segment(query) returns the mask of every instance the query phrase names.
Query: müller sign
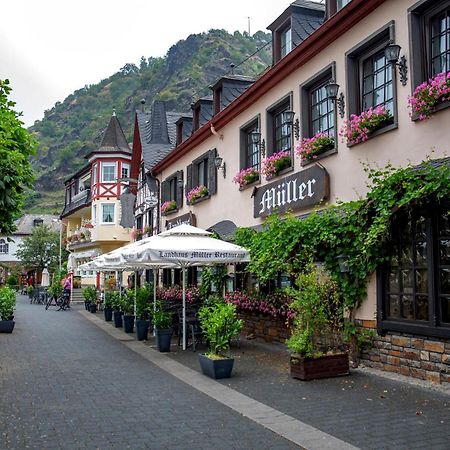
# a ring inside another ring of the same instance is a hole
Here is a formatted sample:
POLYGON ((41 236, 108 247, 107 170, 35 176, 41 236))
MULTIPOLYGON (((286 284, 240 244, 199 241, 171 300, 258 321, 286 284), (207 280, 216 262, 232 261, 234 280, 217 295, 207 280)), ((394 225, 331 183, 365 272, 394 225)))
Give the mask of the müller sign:
POLYGON ((325 169, 317 165, 314 165, 302 171, 279 180, 257 189, 254 198, 254 218, 269 215, 274 212, 282 213, 291 210, 295 210, 312 206, 329 197, 329 176, 325 169))

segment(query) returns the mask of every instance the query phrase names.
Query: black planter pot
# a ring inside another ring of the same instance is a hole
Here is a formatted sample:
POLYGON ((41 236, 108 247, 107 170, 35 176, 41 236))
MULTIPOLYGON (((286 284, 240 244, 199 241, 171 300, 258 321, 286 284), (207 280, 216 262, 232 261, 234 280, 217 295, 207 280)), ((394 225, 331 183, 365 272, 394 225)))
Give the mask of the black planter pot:
POLYGON ((13 320, 0 320, 0 333, 12 333, 15 323, 13 320))
POLYGON ((134 316, 132 315, 123 315, 123 323, 124 331, 127 333, 133 333, 134 329, 134 316))
POLYGON ((120 311, 113 311, 114 320, 114 324, 116 328, 122 327, 123 325, 122 317, 123 313, 120 311))
POLYGON ((228 358, 215 360, 209 358, 202 354, 198 354, 199 361, 203 374, 208 376, 214 379, 226 378, 230 378, 234 363, 234 358, 228 358))
POLYGON ((136 328, 137 340, 139 341, 148 340, 148 334, 150 325, 150 321, 149 320, 145 320, 137 319, 136 322, 136 328))
POLYGON ((170 348, 172 335, 173 333, 172 329, 156 329, 156 339, 158 350, 161 352, 170 352, 170 348))
POLYGON ((94 302, 94 304, 89 304, 89 311, 92 313, 96 313, 97 311, 97 306, 94 302))
POLYGON ((105 307, 104 312, 105 321, 110 322, 112 321, 112 314, 113 312, 111 308, 106 308, 105 307))
POLYGON ((85 310, 89 311, 90 309, 90 302, 86 300, 84 301, 85 309, 85 310))

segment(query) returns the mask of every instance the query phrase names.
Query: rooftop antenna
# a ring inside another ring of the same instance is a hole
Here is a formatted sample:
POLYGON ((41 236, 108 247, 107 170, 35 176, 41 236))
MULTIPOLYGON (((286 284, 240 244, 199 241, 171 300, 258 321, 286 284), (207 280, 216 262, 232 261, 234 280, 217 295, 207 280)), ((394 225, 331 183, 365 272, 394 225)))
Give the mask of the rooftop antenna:
POLYGON ((247 16, 248 22, 248 33, 249 37, 251 35, 250 32, 251 26, 250 28, 251 21, 251 17, 249 16, 247 16))
POLYGON ((114 107, 113 109, 112 116, 115 117, 116 115, 116 111, 114 107))
POLYGON ((234 72, 235 64, 233 63, 230 64, 231 71, 231 75, 234 75, 234 72))
POLYGON ((142 113, 146 112, 145 111, 145 105, 146 101, 145 99, 141 99, 140 102, 142 106, 141 105, 142 113))

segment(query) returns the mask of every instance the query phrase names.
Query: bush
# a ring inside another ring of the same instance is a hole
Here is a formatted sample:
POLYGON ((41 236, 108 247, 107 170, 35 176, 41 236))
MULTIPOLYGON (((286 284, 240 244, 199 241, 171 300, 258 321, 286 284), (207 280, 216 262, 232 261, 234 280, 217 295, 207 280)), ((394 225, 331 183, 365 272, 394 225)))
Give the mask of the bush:
POLYGON ((133 315, 134 313, 134 303, 135 299, 134 290, 129 289, 128 288, 122 296, 120 303, 121 307, 121 311, 126 315, 133 315))
POLYGON ((153 326, 157 329, 166 329, 171 328, 172 324, 172 315, 170 312, 162 310, 162 305, 160 301, 157 302, 156 310, 151 312, 152 319, 153 323, 153 326))
POLYGON ((92 303, 96 303, 97 297, 97 295, 96 288, 92 286, 89 286, 85 288, 82 290, 83 296, 87 302, 92 303))
POLYGON ((7 279, 6 284, 11 287, 19 285, 18 284, 18 279, 16 275, 10 275, 7 279))
POLYGON ((16 293, 14 289, 7 287, 3 287, 5 288, 0 288, 0 320, 9 320, 13 314, 16 304, 16 293))
POLYGON ((229 350, 231 339, 239 333, 243 325, 243 321, 237 318, 236 308, 233 304, 221 303, 219 302, 211 306, 203 306, 199 312, 199 318, 202 329, 206 336, 210 350, 209 355, 213 357, 221 356, 229 350))
POLYGON ((138 289, 136 293, 136 315, 138 319, 144 320, 148 320, 152 310, 153 304, 151 297, 152 289, 152 285, 148 284, 138 289))

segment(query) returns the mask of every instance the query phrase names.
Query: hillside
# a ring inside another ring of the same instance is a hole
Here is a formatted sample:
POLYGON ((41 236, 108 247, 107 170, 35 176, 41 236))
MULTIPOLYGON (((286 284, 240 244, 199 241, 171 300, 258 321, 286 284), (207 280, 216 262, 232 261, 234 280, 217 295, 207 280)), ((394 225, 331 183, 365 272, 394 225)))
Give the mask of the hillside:
POLYGON ((179 111, 189 111, 191 103, 201 96, 210 94, 208 87, 220 76, 229 72, 231 63, 236 64, 235 74, 258 75, 270 64, 270 35, 260 32, 252 36, 236 32, 232 35, 222 30, 211 30, 206 33, 192 35, 171 47, 164 58, 141 58, 139 66, 129 63, 125 64, 120 71, 96 84, 83 87, 67 97, 63 102, 57 102, 52 109, 46 111, 43 119, 35 123, 30 129, 39 141, 39 148, 33 163, 36 174, 35 190, 29 194, 26 204, 26 212, 37 212, 60 213, 64 205, 63 181, 86 163, 84 156, 98 145, 101 134, 108 122, 114 107, 127 137, 131 143, 134 111, 140 107, 140 100, 145 99, 148 108, 154 99, 168 100, 169 107, 179 111), (247 58, 263 47, 254 56, 247 58))

